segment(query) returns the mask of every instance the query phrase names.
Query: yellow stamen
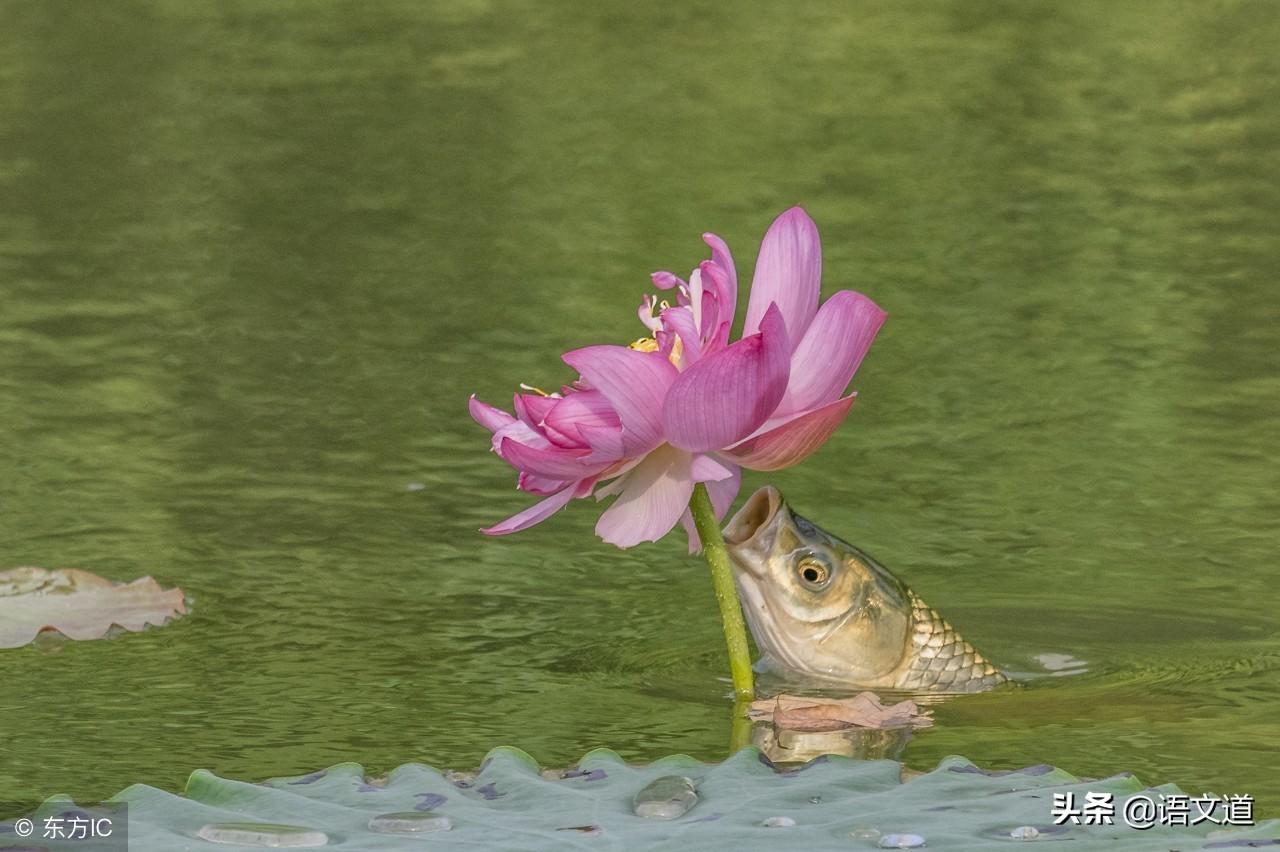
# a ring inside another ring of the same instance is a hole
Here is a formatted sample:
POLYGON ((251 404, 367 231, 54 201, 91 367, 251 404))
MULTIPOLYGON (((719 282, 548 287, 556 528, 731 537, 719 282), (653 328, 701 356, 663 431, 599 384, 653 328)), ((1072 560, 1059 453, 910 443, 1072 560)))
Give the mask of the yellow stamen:
POLYGON ((524 390, 533 392, 543 397, 550 397, 550 394, 539 388, 524 383, 520 383, 520 388, 524 390))
MULTIPOLYGON (((659 346, 655 338, 642 338, 631 343, 628 348, 634 350, 648 353, 659 351, 659 346)), ((668 360, 679 368, 683 351, 683 341, 678 337, 676 337, 668 355, 668 360)))
MULTIPOLYGON (((639 339, 629 344, 629 348, 636 351, 649 353, 658 351, 660 348, 655 336, 639 339)), ((682 360, 683 344, 680 338, 676 337, 668 354, 668 359, 679 368, 682 360)), ((657 303, 657 315, 671 308, 670 302, 663 300, 657 303)), ((646 304, 652 311, 653 305, 652 297, 646 297, 646 304)))

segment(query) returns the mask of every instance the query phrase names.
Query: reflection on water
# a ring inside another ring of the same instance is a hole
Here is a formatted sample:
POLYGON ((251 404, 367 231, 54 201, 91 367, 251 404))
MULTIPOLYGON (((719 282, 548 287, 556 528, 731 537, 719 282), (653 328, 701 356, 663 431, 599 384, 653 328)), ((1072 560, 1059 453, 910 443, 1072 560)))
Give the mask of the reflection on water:
POLYGON ((677 751, 719 759, 729 728, 719 625, 706 571, 676 539, 621 553, 594 540, 592 508, 578 505, 520 537, 492 541, 474 532, 523 504, 464 410, 470 392, 499 403, 522 381, 541 386, 568 378, 557 354, 573 346, 638 337, 634 310, 654 268, 689 268, 705 255, 697 235, 714 228, 736 249, 743 273, 771 215, 800 201, 823 229, 825 286, 863 289, 891 314, 859 377, 860 400, 848 425, 809 465, 744 482, 744 493, 772 481, 817 523, 875 553, 974 644, 1010 670, 1035 672, 1044 653, 1089 660, 1088 672, 945 702, 901 754, 916 769, 956 752, 996 768, 1049 762, 1092 777, 1130 769, 1147 782, 1257 795, 1261 814, 1280 808, 1269 747, 1280 741, 1275 484, 1280 184, 1270 179, 1280 152, 1280 8, 1259 3, 1029 4, 1016 2, 641 4, 494 0, 347 4, 10 1, 0 17, 0 426, 0 533, 5 565, 77 566, 119 580, 149 573, 193 596, 193 615, 158 632, 0 655, 0 800, 61 792, 92 799, 139 780, 176 790, 195 767, 252 780, 356 759, 375 771, 413 760, 467 767, 504 742, 561 766, 604 744, 637 761, 677 751))
POLYGON ((751 744, 759 748, 773 763, 784 764, 803 763, 825 754, 832 754, 861 759, 900 759, 906 746, 913 738, 911 729, 867 729, 851 728, 846 730, 818 732, 781 729, 771 724, 757 723, 752 728, 751 744))
POLYGON ((1035 656, 1035 660, 1044 670, 1045 675, 1057 677, 1062 677, 1088 673, 1088 665, 1087 661, 1077 659, 1068 654, 1054 653, 1043 653, 1035 656))

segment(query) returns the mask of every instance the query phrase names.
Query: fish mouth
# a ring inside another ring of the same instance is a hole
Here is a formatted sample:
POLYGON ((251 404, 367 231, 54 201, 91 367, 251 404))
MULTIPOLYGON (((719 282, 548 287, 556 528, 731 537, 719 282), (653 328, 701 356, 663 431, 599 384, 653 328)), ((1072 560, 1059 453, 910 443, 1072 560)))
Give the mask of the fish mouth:
POLYGON ((772 486, 765 486, 757 490, 734 516, 724 530, 724 538, 730 553, 736 557, 734 563, 753 573, 763 573, 765 562, 772 551, 779 530, 787 514, 781 493, 772 486))
POLYGON ((761 661, 766 667, 799 672, 811 672, 811 667, 799 652, 806 647, 806 643, 789 634, 787 627, 790 620, 772 611, 771 590, 776 582, 770 575, 779 539, 793 522, 793 516, 779 491, 770 485, 756 491, 726 525, 723 533, 734 570, 734 577, 742 602, 742 609, 751 632, 761 653, 761 661))

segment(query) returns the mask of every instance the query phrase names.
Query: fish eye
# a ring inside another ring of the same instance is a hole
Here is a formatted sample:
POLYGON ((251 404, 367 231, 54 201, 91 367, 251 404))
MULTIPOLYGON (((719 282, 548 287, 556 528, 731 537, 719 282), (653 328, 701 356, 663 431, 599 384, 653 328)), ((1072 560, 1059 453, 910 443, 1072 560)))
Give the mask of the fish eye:
POLYGON ((829 584, 831 577, 831 572, 827 565, 817 558, 812 556, 804 557, 797 565, 796 572, 801 585, 812 591, 819 591, 823 589, 829 584))

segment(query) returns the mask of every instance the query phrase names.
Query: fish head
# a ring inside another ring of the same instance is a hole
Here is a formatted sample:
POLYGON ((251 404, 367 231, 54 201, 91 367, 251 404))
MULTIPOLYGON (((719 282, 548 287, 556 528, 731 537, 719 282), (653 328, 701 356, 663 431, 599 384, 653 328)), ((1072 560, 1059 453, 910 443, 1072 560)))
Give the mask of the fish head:
POLYGON ((906 657, 912 614, 909 592, 903 583, 864 553, 793 512, 776 488, 766 486, 757 491, 727 525, 724 534, 748 622, 756 643, 771 665, 816 678, 872 685, 898 668, 906 657))

